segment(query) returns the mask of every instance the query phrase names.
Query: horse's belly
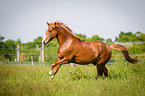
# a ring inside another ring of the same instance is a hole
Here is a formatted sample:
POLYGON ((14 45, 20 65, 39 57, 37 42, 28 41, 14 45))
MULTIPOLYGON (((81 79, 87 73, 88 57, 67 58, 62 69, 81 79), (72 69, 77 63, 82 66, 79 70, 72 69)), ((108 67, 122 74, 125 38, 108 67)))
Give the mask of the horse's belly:
POLYGON ((93 55, 83 55, 85 56, 81 56, 75 57, 75 62, 81 64, 85 64, 94 63, 92 62, 96 61, 97 56, 93 55))
POLYGON ((95 62, 99 54, 97 45, 96 48, 92 46, 85 46, 83 47, 82 47, 78 53, 75 58, 75 61, 80 64, 84 64, 93 63, 95 62))

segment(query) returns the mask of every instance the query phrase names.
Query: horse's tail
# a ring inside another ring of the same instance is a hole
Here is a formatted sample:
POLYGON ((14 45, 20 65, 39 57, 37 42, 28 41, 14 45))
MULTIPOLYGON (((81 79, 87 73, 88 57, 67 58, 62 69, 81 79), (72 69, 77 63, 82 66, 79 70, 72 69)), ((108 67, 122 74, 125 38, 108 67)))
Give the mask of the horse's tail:
POLYGON ((113 49, 115 49, 121 51, 124 55, 126 60, 131 63, 134 63, 132 64, 138 63, 138 56, 134 57, 130 57, 128 50, 123 46, 119 44, 113 44, 109 46, 113 49))

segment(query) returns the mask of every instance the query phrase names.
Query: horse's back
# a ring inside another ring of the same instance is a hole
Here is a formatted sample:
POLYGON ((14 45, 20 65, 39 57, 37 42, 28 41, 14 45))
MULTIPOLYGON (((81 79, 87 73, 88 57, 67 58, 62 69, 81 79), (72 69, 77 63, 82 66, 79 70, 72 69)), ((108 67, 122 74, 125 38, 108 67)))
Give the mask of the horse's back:
POLYGON ((107 51, 108 55, 111 51, 111 50, 110 46, 105 43, 101 41, 93 41, 88 43, 92 44, 94 46, 98 46, 100 49, 101 53, 104 52, 106 53, 107 51))

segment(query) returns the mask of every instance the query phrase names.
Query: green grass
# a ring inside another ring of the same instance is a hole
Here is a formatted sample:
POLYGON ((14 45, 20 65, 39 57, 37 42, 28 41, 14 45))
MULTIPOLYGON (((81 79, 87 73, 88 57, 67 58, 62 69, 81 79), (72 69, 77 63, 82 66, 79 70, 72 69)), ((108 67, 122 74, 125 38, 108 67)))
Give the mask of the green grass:
POLYGON ((34 66, 14 65, 0 65, 0 96, 145 96, 145 65, 143 61, 140 65, 140 69, 136 70, 136 65, 129 64, 125 62, 115 62, 115 64, 110 65, 106 65, 109 71, 109 75, 107 78, 103 77, 99 78, 100 79, 95 80, 95 76, 97 75, 97 71, 95 66, 91 65, 87 66, 82 66, 82 65, 71 67, 68 65, 63 65, 58 72, 53 80, 49 80, 49 72, 50 66, 34 66))

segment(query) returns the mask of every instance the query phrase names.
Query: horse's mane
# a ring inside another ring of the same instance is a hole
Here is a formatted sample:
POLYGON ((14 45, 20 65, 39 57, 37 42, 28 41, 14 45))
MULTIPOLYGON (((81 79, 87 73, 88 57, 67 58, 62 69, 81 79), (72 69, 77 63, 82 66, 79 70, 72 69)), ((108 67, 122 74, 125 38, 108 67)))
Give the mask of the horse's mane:
POLYGON ((64 28, 68 30, 73 36, 80 40, 82 40, 77 36, 75 35, 69 27, 65 24, 59 21, 56 21, 55 23, 60 25, 64 28))
POLYGON ((56 24, 58 24, 65 28, 71 32, 73 31, 65 24, 59 21, 56 21, 56 24))

